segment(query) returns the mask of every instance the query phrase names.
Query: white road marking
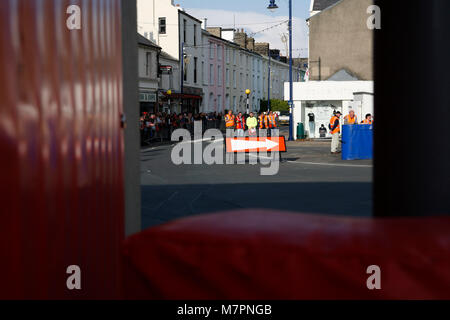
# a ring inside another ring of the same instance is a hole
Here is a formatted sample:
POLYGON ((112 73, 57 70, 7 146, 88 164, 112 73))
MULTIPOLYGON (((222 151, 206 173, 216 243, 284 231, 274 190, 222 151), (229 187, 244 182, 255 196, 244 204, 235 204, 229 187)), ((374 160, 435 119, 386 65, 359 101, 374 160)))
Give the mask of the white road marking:
POLYGON ((192 140, 180 142, 179 144, 188 144, 192 143, 207 142, 211 142, 215 143, 218 142, 222 142, 224 141, 223 137, 222 139, 213 140, 210 138, 204 138, 202 139, 192 140))
MULTIPOLYGON (((211 138, 205 138, 201 139, 193 140, 179 142, 178 144, 187 144, 193 143, 206 142, 216 143, 225 141, 224 140, 224 139, 211 140, 211 138)), ((156 147, 148 147, 150 148, 142 149, 141 148, 141 152, 151 151, 152 150, 156 149, 156 147)), ((173 143, 175 144, 171 144, 170 147, 174 147, 178 143, 173 143)), ((163 146, 165 145, 161 145, 161 147, 163 146)))
POLYGON ((309 165, 315 165, 328 166, 347 167, 354 167, 367 168, 371 168, 374 166, 372 165, 358 165, 342 164, 324 163, 307 162, 293 161, 287 161, 290 163, 302 164, 309 165))
POLYGON ((178 193, 178 191, 174 191, 176 192, 172 193, 170 197, 162 201, 159 205, 152 209, 153 210, 155 211, 159 209, 166 203, 169 201, 171 201, 178 193))

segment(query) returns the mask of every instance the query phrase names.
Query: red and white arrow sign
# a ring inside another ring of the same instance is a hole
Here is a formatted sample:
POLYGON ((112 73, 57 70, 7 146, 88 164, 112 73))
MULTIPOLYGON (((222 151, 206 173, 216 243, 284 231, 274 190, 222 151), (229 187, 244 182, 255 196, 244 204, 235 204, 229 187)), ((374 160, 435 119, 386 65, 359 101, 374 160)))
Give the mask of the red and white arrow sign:
POLYGON ((273 137, 265 138, 267 137, 262 138, 227 138, 226 144, 227 146, 227 152, 231 153, 240 152, 250 152, 273 151, 278 151, 282 152, 286 151, 285 141, 284 137, 273 137))

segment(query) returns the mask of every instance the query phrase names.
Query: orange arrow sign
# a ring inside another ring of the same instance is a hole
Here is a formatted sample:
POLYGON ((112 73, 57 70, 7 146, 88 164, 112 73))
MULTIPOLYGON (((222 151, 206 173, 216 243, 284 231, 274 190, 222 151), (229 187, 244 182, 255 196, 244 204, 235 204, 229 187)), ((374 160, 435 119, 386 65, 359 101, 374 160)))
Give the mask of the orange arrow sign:
POLYGON ((276 137, 240 138, 226 138, 226 145, 227 153, 233 153, 240 152, 238 153, 249 152, 286 152, 286 145, 284 136, 276 137))

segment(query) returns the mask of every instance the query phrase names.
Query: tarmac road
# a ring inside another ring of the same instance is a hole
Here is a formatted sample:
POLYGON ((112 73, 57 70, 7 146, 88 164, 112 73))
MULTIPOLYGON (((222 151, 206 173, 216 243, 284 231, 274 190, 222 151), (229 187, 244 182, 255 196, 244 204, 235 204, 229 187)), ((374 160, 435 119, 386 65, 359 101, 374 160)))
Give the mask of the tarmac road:
MULTIPOLYGON (((263 165, 238 164, 226 165, 174 165, 171 160, 171 154, 174 144, 165 144, 141 149, 141 172, 143 229, 190 215, 205 214, 221 211, 249 208, 265 208, 317 214, 366 217, 371 215, 372 205, 372 161, 342 161, 339 155, 330 155, 330 141, 324 142, 288 142, 288 152, 282 155, 288 162, 281 163, 278 174, 271 176, 262 176, 260 170, 263 165)), ((196 142, 204 147, 211 142, 196 142)), ((215 142, 222 145, 224 142, 215 142)))

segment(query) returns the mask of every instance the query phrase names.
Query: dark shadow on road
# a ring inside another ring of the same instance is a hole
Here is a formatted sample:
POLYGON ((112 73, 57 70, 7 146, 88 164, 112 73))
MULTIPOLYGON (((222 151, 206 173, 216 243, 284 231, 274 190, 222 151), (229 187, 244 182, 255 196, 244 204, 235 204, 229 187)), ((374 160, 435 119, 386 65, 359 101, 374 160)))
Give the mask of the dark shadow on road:
POLYGON ((313 183, 286 183, 252 184, 215 184, 152 186, 142 186, 142 221, 144 229, 150 227, 188 216, 222 211, 255 208, 259 208, 291 211, 295 212, 358 217, 372 217, 372 183, 354 182, 329 182, 313 183))

